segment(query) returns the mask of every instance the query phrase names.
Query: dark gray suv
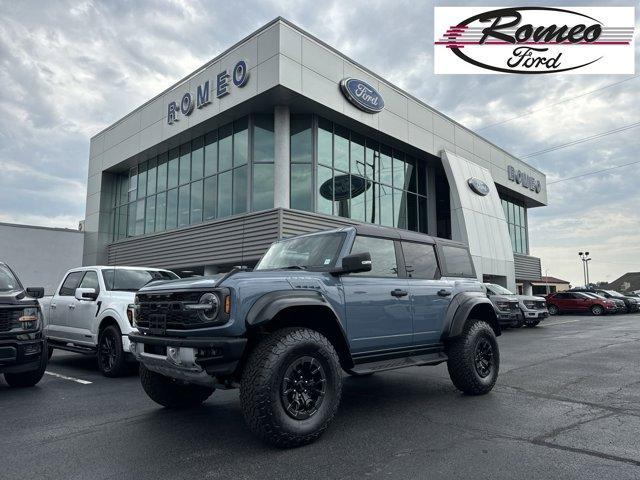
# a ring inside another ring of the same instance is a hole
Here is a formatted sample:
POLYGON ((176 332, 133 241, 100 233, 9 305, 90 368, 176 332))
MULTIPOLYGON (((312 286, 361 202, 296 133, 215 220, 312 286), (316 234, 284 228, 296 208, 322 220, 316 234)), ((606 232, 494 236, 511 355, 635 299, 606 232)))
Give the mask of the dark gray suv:
POLYGON ((240 268, 222 276, 151 283, 139 291, 132 309, 139 333, 130 335, 132 352, 141 363, 141 383, 148 396, 163 406, 176 408, 199 405, 218 388, 239 388, 243 412, 250 429, 264 440, 282 447, 292 447, 315 441, 327 427, 341 402, 342 370, 356 377, 401 367, 446 364, 455 387, 470 395, 486 394, 495 386, 499 368, 499 352, 496 337, 501 331, 495 312, 479 283, 466 245, 411 232, 368 226, 356 226, 289 238, 272 245, 252 272, 240 268))

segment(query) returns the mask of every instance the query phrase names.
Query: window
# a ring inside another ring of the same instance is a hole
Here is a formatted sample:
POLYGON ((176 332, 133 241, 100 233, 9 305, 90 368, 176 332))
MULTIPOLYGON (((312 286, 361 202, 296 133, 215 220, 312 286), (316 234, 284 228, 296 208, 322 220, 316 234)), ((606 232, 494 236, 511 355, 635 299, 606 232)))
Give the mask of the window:
POLYGON ((450 246, 445 245, 441 247, 444 258, 444 262, 446 271, 446 276, 459 277, 475 277, 474 270, 470 255, 467 249, 462 247, 450 246))
POLYGON ((407 242, 402 242, 403 251, 407 276, 411 278, 424 279, 434 279, 440 276, 434 247, 432 245, 407 242))
POLYGON ((205 220, 216 218, 217 204, 217 183, 218 177, 216 176, 205 178, 204 183, 204 197, 203 216, 205 220))
POLYGON ((528 254, 529 249, 528 244, 526 217, 526 208, 522 203, 514 199, 508 198, 502 198, 501 200, 508 226, 509 233, 511 238, 512 248, 515 253, 528 254))
POLYGON ((253 211, 258 211, 273 208, 274 200, 274 181, 273 164, 266 163, 268 164, 255 164, 253 167, 252 192, 253 202, 253 211))
POLYGON ((191 162, 191 180, 193 181, 201 179, 203 175, 204 155, 204 141, 203 137, 199 137, 194 139, 192 143, 191 162))
POLYGON ((309 211, 313 211, 313 200, 312 191, 313 178, 312 159, 313 155, 312 138, 312 115, 291 115, 291 122, 290 153, 291 157, 290 176, 290 206, 294 209, 309 211))
POLYGON ((398 271, 395 250, 395 245, 393 240, 384 239, 369 237, 357 236, 351 250, 352 254, 368 252, 371 255, 372 267, 371 271, 352 274, 353 275, 380 277, 397 277, 398 271))
POLYGON ((99 293, 100 288, 97 273, 94 271, 87 271, 84 276, 78 288, 91 288, 95 289, 96 293, 99 293))
POLYGON ((291 164, 290 189, 290 205, 292 209, 308 211, 312 210, 311 200, 312 184, 312 166, 309 164, 291 164))
POLYGON ((145 233, 153 233, 155 230, 155 221, 156 199, 155 195, 147 198, 146 202, 145 225, 145 233))
POLYGON ((303 236, 283 240, 273 244, 258 263, 256 270, 296 267, 303 267, 311 269, 328 269, 333 267, 345 237, 345 233, 337 233, 333 232, 303 236))
MULTIPOLYGON (((294 151, 293 130, 292 126, 291 181, 291 207, 301 209, 313 209, 317 212, 345 217, 360 221, 423 232, 428 232, 427 170, 422 161, 322 118, 317 116, 316 164, 312 176, 308 178, 308 171, 302 165, 306 156, 294 151), (316 188, 315 195, 309 196, 306 189, 316 188)), ((298 126, 296 132, 302 128, 298 126)))
POLYGON ((61 287, 58 295, 65 296, 73 296, 84 274, 83 270, 78 272, 72 272, 68 274, 61 287))

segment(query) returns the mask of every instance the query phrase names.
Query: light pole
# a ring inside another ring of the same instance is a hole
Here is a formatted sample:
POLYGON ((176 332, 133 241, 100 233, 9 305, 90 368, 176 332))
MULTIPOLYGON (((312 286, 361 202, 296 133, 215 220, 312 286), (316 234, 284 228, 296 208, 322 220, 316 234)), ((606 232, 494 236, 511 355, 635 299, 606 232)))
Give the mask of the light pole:
POLYGON ((592 260, 589 257, 589 252, 579 252, 578 254, 583 264, 583 273, 585 285, 585 289, 586 287, 587 289, 590 282, 589 277, 589 267, 588 262, 592 260))
POLYGON ((548 269, 545 269, 545 280, 546 294, 547 296, 550 294, 549 289, 549 278, 548 273, 549 273, 548 269))

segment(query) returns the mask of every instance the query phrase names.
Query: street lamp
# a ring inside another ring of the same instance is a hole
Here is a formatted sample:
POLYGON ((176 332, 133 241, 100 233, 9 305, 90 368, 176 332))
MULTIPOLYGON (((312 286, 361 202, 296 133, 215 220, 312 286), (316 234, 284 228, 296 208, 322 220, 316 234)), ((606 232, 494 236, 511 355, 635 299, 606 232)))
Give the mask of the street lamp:
POLYGON ((588 251, 586 252, 578 252, 579 258, 580 256, 582 263, 583 261, 583 273, 585 285, 585 288, 589 288, 588 287, 590 283, 589 274, 589 267, 588 262, 592 260, 589 257, 589 253, 588 251))

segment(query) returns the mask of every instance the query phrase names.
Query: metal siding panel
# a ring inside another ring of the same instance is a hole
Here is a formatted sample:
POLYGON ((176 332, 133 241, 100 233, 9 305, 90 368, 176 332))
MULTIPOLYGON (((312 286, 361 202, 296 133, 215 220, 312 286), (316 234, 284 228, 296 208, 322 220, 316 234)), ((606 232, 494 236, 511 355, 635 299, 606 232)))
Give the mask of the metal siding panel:
POLYGON ((515 277, 519 280, 528 280, 537 281, 541 280, 541 263, 539 258, 531 256, 519 254, 514 254, 515 277))

